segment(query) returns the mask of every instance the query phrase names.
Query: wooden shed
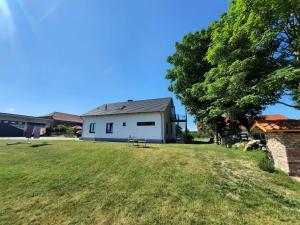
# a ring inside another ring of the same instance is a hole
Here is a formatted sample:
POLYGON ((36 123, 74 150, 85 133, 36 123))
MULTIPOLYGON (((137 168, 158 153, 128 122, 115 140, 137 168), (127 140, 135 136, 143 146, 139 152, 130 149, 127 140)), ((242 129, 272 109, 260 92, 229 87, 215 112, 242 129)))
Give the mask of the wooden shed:
POLYGON ((271 156, 275 167, 291 175, 300 176, 300 120, 295 120, 290 119, 286 120, 267 120, 257 121, 251 128, 251 132, 261 132, 265 133, 266 138, 266 142, 267 148, 271 156))

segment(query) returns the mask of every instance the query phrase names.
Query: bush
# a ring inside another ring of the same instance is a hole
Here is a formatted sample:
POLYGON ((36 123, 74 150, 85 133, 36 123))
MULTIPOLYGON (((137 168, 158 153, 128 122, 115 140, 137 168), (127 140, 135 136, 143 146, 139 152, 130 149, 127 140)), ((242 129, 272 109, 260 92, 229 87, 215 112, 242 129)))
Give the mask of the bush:
POLYGON ((193 142, 194 137, 193 136, 189 131, 186 133, 185 132, 183 136, 185 143, 189 143, 193 142))
POLYGON ((53 128, 53 133, 56 135, 63 135, 68 137, 72 137, 74 136, 74 132, 73 128, 65 125, 58 125, 58 126, 53 128))
POLYGON ((265 157, 260 161, 258 166, 260 166, 258 167, 264 171, 272 173, 275 172, 275 169, 273 165, 270 161, 268 157, 267 156, 266 154, 265 157))

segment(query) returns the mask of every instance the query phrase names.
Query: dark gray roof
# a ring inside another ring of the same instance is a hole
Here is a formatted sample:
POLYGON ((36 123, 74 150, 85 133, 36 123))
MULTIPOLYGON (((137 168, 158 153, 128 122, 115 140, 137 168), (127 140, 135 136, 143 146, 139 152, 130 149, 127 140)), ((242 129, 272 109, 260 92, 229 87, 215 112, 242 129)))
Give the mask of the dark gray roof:
POLYGON ((152 99, 146 100, 130 101, 117 103, 105 104, 98 107, 82 115, 83 116, 87 116, 106 115, 126 114, 137 113, 158 112, 162 112, 167 109, 168 105, 173 105, 173 103, 172 98, 168 97, 170 98, 166 98, 152 99))
POLYGON ((0 120, 7 120, 11 119, 12 120, 17 119, 26 121, 25 120, 35 121, 33 122, 49 123, 53 121, 51 119, 47 119, 34 116, 21 115, 17 114, 5 113, 0 112, 0 120))

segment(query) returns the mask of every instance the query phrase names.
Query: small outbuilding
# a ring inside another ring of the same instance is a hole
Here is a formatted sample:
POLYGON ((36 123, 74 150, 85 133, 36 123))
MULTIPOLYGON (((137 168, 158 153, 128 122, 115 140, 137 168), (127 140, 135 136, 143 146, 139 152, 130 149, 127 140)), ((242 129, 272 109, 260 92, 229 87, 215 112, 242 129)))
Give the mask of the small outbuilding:
POLYGON ((21 115, 15 114, 1 113, 0 111, 0 137, 23 137, 28 126, 37 127, 41 128, 41 133, 43 136, 46 132, 46 128, 50 128, 52 121, 48 119, 41 118, 32 116, 21 115))
POLYGON ((287 120, 267 120, 257 121, 251 128, 251 132, 257 132, 264 133, 266 137, 266 142, 267 148, 272 158, 275 167, 289 174, 289 175, 300 176, 300 120, 295 120, 289 119, 287 120))

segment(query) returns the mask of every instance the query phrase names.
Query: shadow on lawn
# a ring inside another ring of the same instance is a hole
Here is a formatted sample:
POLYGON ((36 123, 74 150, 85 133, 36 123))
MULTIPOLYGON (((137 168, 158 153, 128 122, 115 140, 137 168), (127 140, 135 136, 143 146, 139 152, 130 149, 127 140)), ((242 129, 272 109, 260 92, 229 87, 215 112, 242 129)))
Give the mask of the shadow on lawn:
POLYGON ((207 141, 194 140, 192 141, 188 141, 184 143, 187 144, 213 144, 213 142, 209 141, 211 140, 207 141))
POLYGON ((212 144, 212 142, 210 141, 200 141, 197 140, 193 141, 190 143, 188 144, 212 144))
POLYGON ((152 146, 146 145, 148 146, 130 146, 130 147, 138 149, 158 149, 160 148, 156 146, 152 146))
POLYGON ((34 148, 45 146, 50 145, 52 144, 46 143, 42 143, 40 144, 34 144, 29 147, 34 148))

